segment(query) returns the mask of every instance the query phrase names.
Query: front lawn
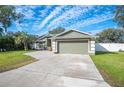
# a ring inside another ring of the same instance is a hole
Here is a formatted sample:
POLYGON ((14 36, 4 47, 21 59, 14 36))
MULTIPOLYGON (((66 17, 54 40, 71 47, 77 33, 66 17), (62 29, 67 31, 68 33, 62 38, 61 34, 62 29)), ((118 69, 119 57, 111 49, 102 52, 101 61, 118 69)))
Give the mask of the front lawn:
POLYGON ((17 68, 25 65, 33 62, 37 60, 33 58, 22 54, 27 53, 24 51, 10 51, 8 52, 0 52, 0 72, 2 72, 17 68))
POLYGON ((119 52, 115 53, 113 52, 106 52, 108 53, 102 52, 98 52, 100 53, 96 53, 96 55, 91 56, 92 59, 96 65, 102 75, 105 80, 106 81, 112 86, 123 86, 124 88, 124 52, 119 52))

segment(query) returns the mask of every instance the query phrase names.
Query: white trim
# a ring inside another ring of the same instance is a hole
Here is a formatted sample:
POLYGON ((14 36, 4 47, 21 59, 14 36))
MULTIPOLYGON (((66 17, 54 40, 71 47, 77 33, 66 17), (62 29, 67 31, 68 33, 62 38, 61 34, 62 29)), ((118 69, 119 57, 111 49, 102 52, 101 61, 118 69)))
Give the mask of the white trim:
POLYGON ((90 50, 90 40, 88 38, 88 54, 90 50))
POLYGON ((90 34, 85 32, 78 31, 80 30, 71 29, 66 31, 65 31, 58 34, 52 37, 53 38, 54 38, 61 35, 71 31, 73 31, 84 34, 94 37, 90 34))
POLYGON ((94 53, 95 55, 95 41, 93 41, 91 40, 90 42, 91 46, 90 44, 90 49, 89 53, 94 53))

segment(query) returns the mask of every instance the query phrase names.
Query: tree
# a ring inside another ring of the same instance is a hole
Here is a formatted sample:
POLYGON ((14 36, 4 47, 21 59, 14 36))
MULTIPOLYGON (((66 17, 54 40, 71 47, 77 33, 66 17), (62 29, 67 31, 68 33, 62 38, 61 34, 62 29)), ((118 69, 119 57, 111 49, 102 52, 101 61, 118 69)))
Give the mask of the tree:
POLYGON ((115 13, 115 19, 114 19, 117 23, 117 24, 123 28, 124 28, 124 5, 119 5, 121 6, 117 6, 115 13))
POLYGON ((0 24, 1 22, 3 29, 4 27, 4 32, 7 32, 7 28, 11 26, 13 22, 18 20, 22 18, 24 16, 20 13, 16 13, 16 10, 14 6, 8 6, 10 5, 4 6, 6 5, 1 5, 0 8, 0 24))
POLYGON ((28 39, 28 34, 25 32, 17 32, 15 36, 15 43, 18 44, 23 44, 23 47, 25 51, 28 50, 28 43, 27 45, 28 39))
POLYGON ((108 28, 110 29, 106 29, 101 32, 95 35, 97 36, 96 41, 96 42, 105 43, 120 43, 124 42, 124 31, 121 29, 116 29, 108 28))
POLYGON ((4 36, 0 36, 0 51, 3 51, 14 50, 15 47, 13 46, 15 45, 14 38, 12 36, 6 35, 2 35, 4 36))
POLYGON ((30 44, 34 43, 38 36, 36 35, 34 35, 28 34, 28 44, 30 44))
POLYGON ((23 50, 31 49, 31 44, 34 43, 34 42, 38 36, 29 34, 25 32, 7 32, 6 35, 4 35, 0 36, 0 51, 4 51, 15 50, 20 50, 25 49, 23 50))
POLYGON ((51 34, 58 34, 66 30, 64 29, 66 28, 60 27, 58 27, 48 32, 51 34))
POLYGON ((4 35, 3 34, 3 28, 0 28, 0 36, 4 35))

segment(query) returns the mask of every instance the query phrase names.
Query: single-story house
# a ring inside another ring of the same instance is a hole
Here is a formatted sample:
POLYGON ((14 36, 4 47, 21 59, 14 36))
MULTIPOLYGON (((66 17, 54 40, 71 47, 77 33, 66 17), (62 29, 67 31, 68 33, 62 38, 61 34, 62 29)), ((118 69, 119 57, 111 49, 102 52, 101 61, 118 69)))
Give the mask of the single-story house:
POLYGON ((53 37, 53 34, 46 34, 41 36, 39 37, 38 37, 33 46, 35 46, 32 48, 36 49, 41 50, 47 50, 50 46, 51 48, 51 39, 49 38, 53 37))
POLYGON ((45 44, 47 48, 48 47, 52 47, 51 48, 54 53, 65 53, 80 54, 95 54, 95 38, 91 35, 88 33, 82 32, 75 30, 67 30, 69 31, 65 31, 56 35, 52 35, 54 36, 51 35, 49 38, 47 35, 42 37, 42 38, 39 39, 40 42, 44 42, 42 43, 40 44, 45 44))

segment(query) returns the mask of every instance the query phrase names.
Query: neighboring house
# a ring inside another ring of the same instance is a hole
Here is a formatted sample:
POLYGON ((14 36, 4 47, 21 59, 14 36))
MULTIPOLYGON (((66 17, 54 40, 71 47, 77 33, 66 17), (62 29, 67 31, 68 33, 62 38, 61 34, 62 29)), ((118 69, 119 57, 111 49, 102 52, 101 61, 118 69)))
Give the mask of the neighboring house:
POLYGON ((65 53, 80 54, 95 54, 95 38, 91 35, 87 33, 78 31, 76 30, 68 30, 54 36, 53 34, 53 36, 51 35, 52 36, 47 35, 43 36, 36 41, 37 42, 39 42, 43 45, 41 46, 45 46, 47 50, 49 46, 50 48, 51 46, 52 51, 56 53, 65 53))

